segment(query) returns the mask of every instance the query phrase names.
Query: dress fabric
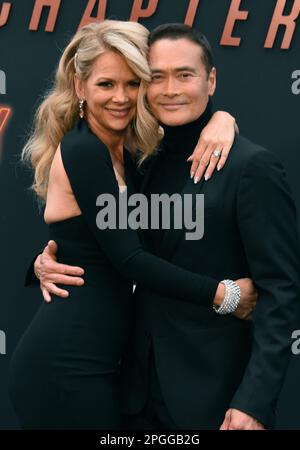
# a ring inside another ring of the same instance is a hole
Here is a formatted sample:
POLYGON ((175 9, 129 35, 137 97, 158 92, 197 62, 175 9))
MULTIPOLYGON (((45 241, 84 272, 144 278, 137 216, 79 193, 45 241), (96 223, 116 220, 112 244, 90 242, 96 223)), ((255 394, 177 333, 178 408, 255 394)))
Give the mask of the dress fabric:
POLYGON ((66 135, 61 142, 61 152, 62 160, 74 194, 81 211, 80 215, 48 225, 50 238, 58 242, 58 262, 83 267, 85 284, 80 287, 65 286, 70 294, 66 300, 53 295, 51 304, 42 303, 16 348, 10 364, 9 386, 12 402, 23 429, 114 429, 120 427, 119 386, 120 366, 132 324, 133 310, 132 291, 133 281, 178 300, 211 306, 219 281, 200 275, 181 268, 147 252, 142 247, 138 231, 131 229, 99 229, 96 221, 99 210, 98 196, 104 194, 112 196, 116 201, 117 212, 121 195, 135 193, 135 165, 129 152, 124 149, 124 159, 127 189, 125 193, 120 194, 108 149, 90 129, 85 119, 79 121, 66 135))

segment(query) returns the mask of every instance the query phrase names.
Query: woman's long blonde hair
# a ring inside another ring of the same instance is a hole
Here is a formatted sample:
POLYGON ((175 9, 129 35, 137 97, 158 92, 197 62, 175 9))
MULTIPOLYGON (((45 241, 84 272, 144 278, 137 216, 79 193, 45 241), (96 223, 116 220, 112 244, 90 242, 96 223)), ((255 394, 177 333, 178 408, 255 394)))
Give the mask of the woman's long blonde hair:
POLYGON ((131 69, 141 80, 137 103, 137 115, 130 124, 127 131, 126 146, 133 152, 139 151, 139 161, 141 162, 156 151, 159 137, 159 124, 149 110, 146 99, 146 88, 151 79, 151 73, 147 62, 148 50, 148 30, 139 23, 120 21, 108 20, 87 25, 77 32, 62 54, 55 77, 54 85, 39 107, 35 115, 33 131, 22 152, 22 160, 29 162, 34 170, 34 182, 32 188, 41 199, 45 201, 47 193, 50 167, 57 148, 64 135, 74 126, 79 114, 78 99, 74 85, 74 78, 75 72, 81 81, 85 81, 90 75, 93 63, 98 56, 109 49, 122 54, 131 69))

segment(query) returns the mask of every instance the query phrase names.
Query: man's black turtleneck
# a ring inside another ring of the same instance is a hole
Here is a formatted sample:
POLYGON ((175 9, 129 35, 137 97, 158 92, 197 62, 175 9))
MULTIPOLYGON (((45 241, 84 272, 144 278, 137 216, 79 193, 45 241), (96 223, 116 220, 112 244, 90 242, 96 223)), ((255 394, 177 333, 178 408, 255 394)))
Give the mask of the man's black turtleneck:
POLYGON ((162 125, 164 132, 164 137, 161 143, 162 151, 171 155, 174 154, 187 155, 187 157, 192 153, 199 139, 200 134, 209 121, 212 115, 212 106, 211 101, 209 101, 205 111, 199 118, 192 122, 183 125, 177 126, 172 126, 162 125))
MULTIPOLYGON (((151 194, 161 194, 165 193, 169 195, 181 192, 187 181, 190 176, 190 171, 191 163, 187 162, 187 158, 192 154, 203 128, 207 125, 212 115, 212 108, 210 100, 206 109, 202 115, 196 120, 190 123, 184 125, 171 127, 163 125, 164 133, 164 137, 160 145, 160 149, 157 161, 152 169, 145 193, 149 199, 151 194)), ((145 238, 151 252, 158 255, 164 230, 152 230, 150 229, 145 231, 145 238)))

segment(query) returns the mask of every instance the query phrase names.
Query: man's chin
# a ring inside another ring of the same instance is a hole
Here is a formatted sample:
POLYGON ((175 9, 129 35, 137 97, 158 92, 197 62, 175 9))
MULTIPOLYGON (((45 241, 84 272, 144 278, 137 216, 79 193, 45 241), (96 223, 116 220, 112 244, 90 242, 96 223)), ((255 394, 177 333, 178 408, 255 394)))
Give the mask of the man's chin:
POLYGON ((187 124, 194 121, 196 119, 191 116, 191 115, 180 113, 180 111, 176 111, 172 112, 164 113, 160 114, 156 114, 159 121, 162 125, 171 126, 179 126, 187 124))
POLYGON ((168 117, 169 118, 164 117, 162 118, 159 119, 159 120, 162 125, 170 126, 171 127, 180 126, 184 125, 193 121, 193 119, 187 118, 183 118, 177 117, 172 118, 168 117))

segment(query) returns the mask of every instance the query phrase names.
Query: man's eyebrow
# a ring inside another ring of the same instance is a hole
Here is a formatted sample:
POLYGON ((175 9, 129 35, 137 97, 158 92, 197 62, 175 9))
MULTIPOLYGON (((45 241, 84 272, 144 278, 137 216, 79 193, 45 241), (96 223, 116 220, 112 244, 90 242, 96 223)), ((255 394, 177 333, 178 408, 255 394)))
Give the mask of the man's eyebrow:
MULTIPOLYGON (((178 72, 185 71, 196 73, 196 69, 190 66, 181 66, 183 67, 178 67, 173 69, 174 72, 178 72)), ((161 73, 165 72, 165 70, 153 67, 152 70, 151 68, 152 73, 161 73)))

